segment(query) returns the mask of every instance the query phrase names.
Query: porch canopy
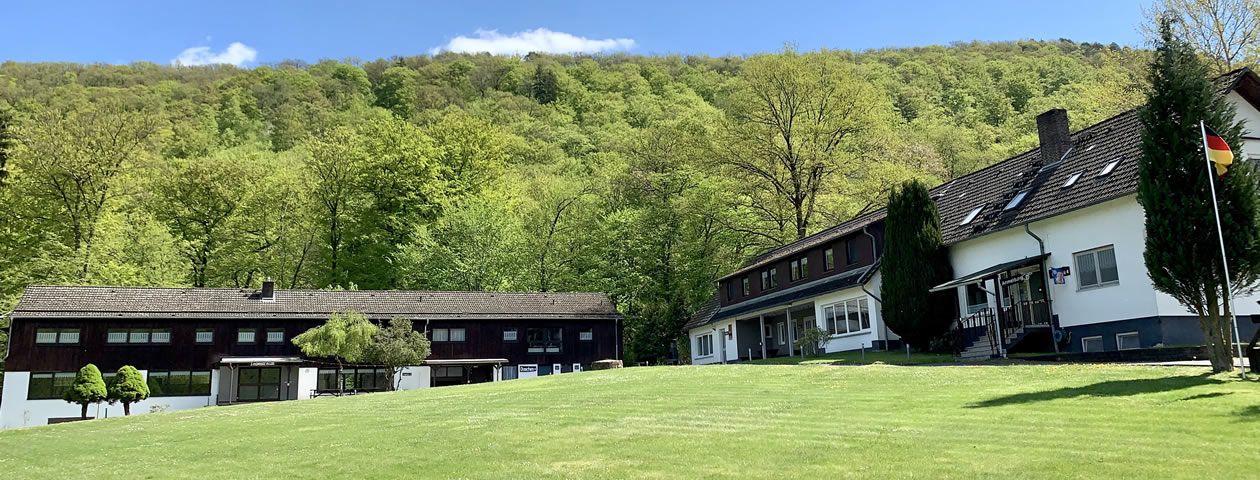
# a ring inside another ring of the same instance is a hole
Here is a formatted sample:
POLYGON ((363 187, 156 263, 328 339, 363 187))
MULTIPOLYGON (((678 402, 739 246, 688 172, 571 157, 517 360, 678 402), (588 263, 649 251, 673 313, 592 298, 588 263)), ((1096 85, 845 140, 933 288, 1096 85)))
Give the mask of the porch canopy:
POLYGON ((491 364, 504 364, 509 362, 509 360, 505 358, 485 358, 483 359, 447 359, 425 360, 422 365, 443 366, 480 365, 491 364))
POLYGON ((929 292, 937 292, 951 289, 975 283, 988 278, 1005 271, 1035 264, 1048 257, 1051 253, 1047 253, 995 265, 931 288, 929 292))
POLYGON ((293 356, 252 356, 248 357, 222 357, 218 363, 228 365, 263 366, 269 366, 283 364, 293 364, 302 363, 302 358, 293 356))

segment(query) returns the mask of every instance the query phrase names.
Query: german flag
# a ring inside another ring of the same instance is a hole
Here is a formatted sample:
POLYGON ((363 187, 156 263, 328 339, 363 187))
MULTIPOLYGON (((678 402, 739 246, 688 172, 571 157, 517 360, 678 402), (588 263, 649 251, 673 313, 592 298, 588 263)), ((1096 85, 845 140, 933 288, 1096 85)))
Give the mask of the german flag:
POLYGON ((1233 156, 1231 149, 1223 138, 1217 134, 1209 127, 1204 126, 1204 142, 1207 149, 1206 153, 1208 158, 1214 165, 1218 176, 1225 176, 1228 166, 1232 164, 1233 156))

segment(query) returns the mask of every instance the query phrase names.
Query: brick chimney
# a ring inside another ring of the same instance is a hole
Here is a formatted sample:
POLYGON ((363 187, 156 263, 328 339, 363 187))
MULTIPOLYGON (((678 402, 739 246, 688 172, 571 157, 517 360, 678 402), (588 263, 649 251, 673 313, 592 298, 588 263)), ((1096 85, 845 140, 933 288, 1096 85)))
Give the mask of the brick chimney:
POLYGON ((262 301, 275 301, 275 283, 269 276, 263 281, 261 294, 260 296, 262 301))
POLYGON ((1072 147, 1071 143, 1067 111, 1061 108, 1056 108, 1036 116, 1040 147, 1040 158, 1042 165, 1049 165, 1060 161, 1065 153, 1072 147))

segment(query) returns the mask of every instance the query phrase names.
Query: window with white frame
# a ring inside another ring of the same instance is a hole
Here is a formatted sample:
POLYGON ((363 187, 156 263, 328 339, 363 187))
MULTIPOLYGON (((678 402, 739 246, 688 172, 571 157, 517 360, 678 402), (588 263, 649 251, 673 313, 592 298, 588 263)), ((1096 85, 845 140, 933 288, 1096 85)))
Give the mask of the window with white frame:
POLYGON ((828 305, 823 307, 823 315, 825 324, 832 335, 854 333, 869 330, 871 327, 869 306, 866 298, 856 298, 828 305))
POLYGON ((778 344, 782 345, 786 344, 786 338, 787 334, 785 322, 780 322, 777 324, 778 336, 778 344))
POLYGON ((1138 332, 1128 332, 1124 333, 1116 334, 1116 344, 1118 350, 1131 350, 1140 348, 1139 336, 1138 332))
POLYGON ((1084 337, 1081 339, 1083 352, 1103 352, 1103 342, 1101 336, 1093 336, 1091 337, 1084 337))
POLYGON ((696 357, 704 357, 712 355, 713 351, 713 335, 711 334, 706 334, 696 337, 696 357))
POLYGON ((1076 275, 1078 279, 1078 288, 1082 289, 1113 285, 1118 283, 1118 271, 1114 249, 1112 245, 1088 251, 1079 252, 1074 255, 1076 262, 1076 275))
POLYGON ((136 328, 124 329, 111 329, 107 330, 107 335, 106 342, 112 344, 121 344, 125 343, 136 344, 159 343, 161 344, 170 343, 171 330, 167 328, 158 329, 136 328))
POLYGON ((764 325, 764 338, 773 338, 773 329, 772 325, 764 325))
POLYGON ((503 333, 503 341, 508 342, 513 342, 517 341, 517 334, 518 330, 514 329, 505 329, 503 333))

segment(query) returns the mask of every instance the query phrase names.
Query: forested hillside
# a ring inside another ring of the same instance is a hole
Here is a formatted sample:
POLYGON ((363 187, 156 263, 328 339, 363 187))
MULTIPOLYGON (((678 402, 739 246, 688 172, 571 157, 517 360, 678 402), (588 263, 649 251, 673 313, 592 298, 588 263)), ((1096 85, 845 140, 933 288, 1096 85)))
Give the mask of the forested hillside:
POLYGON ((712 280, 758 253, 882 205, 890 186, 912 177, 936 184, 1035 146, 1035 115, 1055 106, 1067 107, 1076 129, 1137 105, 1146 51, 1061 40, 968 44, 868 51, 785 52, 750 57, 533 55, 522 58, 450 54, 369 61, 288 62, 255 68, 0 63, 0 311, 10 308, 27 283, 255 287, 268 276, 285 288, 320 288, 599 291, 609 293, 627 316, 627 354, 630 360, 661 358, 687 315, 713 292, 712 280))

